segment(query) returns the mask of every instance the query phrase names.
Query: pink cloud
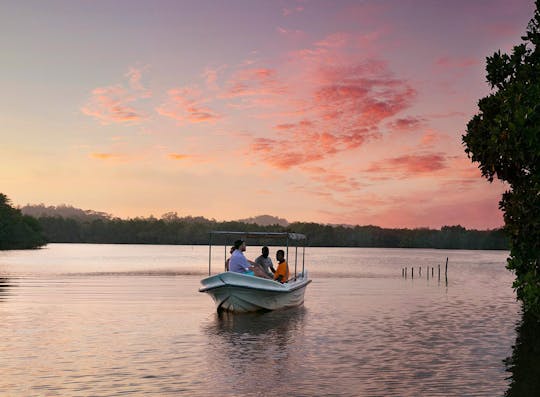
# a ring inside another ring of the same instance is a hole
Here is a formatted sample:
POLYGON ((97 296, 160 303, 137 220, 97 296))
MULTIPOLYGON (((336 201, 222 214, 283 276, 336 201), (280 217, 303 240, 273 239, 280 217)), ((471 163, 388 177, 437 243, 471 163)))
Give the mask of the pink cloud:
POLYGON ((241 97, 277 95, 283 94, 287 91, 284 86, 278 82, 276 70, 268 68, 250 68, 240 70, 233 75, 226 84, 225 92, 221 96, 229 99, 241 97))
MULTIPOLYGON (((394 78, 387 70, 384 63, 377 61, 368 61, 356 65, 344 67, 324 67, 316 71, 315 82, 311 97, 304 102, 297 114, 304 114, 304 118, 295 122, 285 122, 274 125, 276 133, 273 137, 255 138, 249 149, 272 166, 283 169, 324 159, 337 153, 354 149, 379 136, 379 128, 381 124, 409 107, 417 92, 407 82, 394 78)), ((411 118, 408 123, 413 123, 411 118)))
MULTIPOLYGON (((417 91, 405 81, 395 78, 388 70, 385 62, 374 60, 367 60, 352 65, 331 67, 325 62, 320 66, 304 72, 305 79, 309 81, 307 96, 305 92, 294 90, 295 85, 290 85, 290 91, 299 92, 302 96, 289 96, 277 95, 284 84, 278 81, 278 75, 273 69, 263 68, 243 70, 235 74, 234 83, 229 86, 228 97, 265 95, 266 105, 287 109, 282 115, 276 114, 274 118, 281 118, 282 122, 275 124, 272 136, 269 132, 265 137, 255 136, 245 149, 273 167, 285 169, 325 159, 344 151, 350 151, 381 135, 379 128, 386 122, 411 106, 417 91)), ((402 127, 420 123, 420 119, 403 118, 397 122, 402 127)), ((251 105, 261 105, 252 99, 251 105)))
POLYGON ((312 167, 306 166, 302 169, 310 174, 315 182, 319 182, 325 190, 336 193, 343 193, 356 192, 362 188, 362 184, 354 177, 350 176, 346 173, 331 169, 319 167, 312 167))
POLYGON ((424 146, 430 146, 439 140, 439 136, 440 134, 435 131, 431 129, 428 129, 423 135, 421 139, 421 145, 424 146))
POLYGON ((442 154, 436 153, 420 155, 405 155, 384 160, 373 163, 367 170, 368 172, 377 173, 387 173, 400 174, 404 176, 409 176, 429 174, 447 168, 447 159, 442 154))
POLYGON ((342 32, 338 32, 329 35, 324 39, 320 41, 315 43, 315 46, 319 47, 336 48, 341 48, 347 46, 350 39, 350 35, 346 33, 342 32))
POLYGON ((311 62, 316 62, 320 61, 324 57, 328 57, 330 53, 327 48, 319 47, 321 48, 306 48, 290 52, 289 55, 291 61, 296 62, 294 61, 311 62))
POLYGON ((399 118, 390 123, 389 122, 389 127, 394 130, 403 131, 411 131, 420 129, 424 125, 425 119, 419 117, 409 116, 410 117, 399 118))
POLYGON ((141 85, 142 72, 135 68, 130 68, 128 72, 125 76, 128 80, 128 87, 117 85, 96 88, 91 91, 91 96, 86 105, 81 108, 82 113, 95 118, 103 124, 120 123, 138 123, 145 120, 148 116, 142 111, 132 105, 142 99, 149 98, 152 94, 141 85))
POLYGON ((157 113, 163 116, 171 118, 181 122, 186 121, 192 123, 215 122, 222 117, 203 103, 209 101, 202 98, 202 93, 196 89, 186 87, 182 88, 172 89, 168 91, 168 101, 156 108, 157 113))

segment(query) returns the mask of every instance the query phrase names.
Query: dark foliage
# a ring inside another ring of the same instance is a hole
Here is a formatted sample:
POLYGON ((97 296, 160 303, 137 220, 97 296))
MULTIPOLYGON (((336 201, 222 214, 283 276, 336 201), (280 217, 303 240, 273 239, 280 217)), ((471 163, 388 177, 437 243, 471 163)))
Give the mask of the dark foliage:
POLYGON ((487 59, 487 79, 494 92, 479 101, 479 113, 472 118, 467 126, 467 131, 463 138, 466 152, 473 162, 478 162, 482 175, 491 182, 495 177, 508 183, 510 189, 504 193, 499 204, 504 213, 505 229, 510 239, 511 251, 507 267, 515 273, 516 277, 514 284, 518 298, 523 301, 525 311, 540 315, 540 46, 540 1, 537 1, 534 17, 529 23, 526 35, 522 37, 523 43, 514 47, 510 55, 497 52, 487 59))
MULTIPOLYGON (((175 218, 140 218, 124 220, 120 219, 99 219, 87 221, 58 217, 41 217, 39 221, 49 242, 78 243, 159 244, 207 244, 209 240, 209 231, 214 230, 247 231, 292 231, 305 234, 309 237, 308 246, 367 247, 414 248, 493 249, 508 249, 508 242, 501 230, 482 231, 468 230, 460 226, 445 226, 441 230, 421 229, 385 229, 374 226, 360 226, 352 227, 323 225, 314 223, 293 223, 286 227, 278 225, 263 226, 251 223, 235 222, 219 222, 199 217, 175 218)), ((271 242, 261 241, 260 244, 271 244, 271 242)))
POLYGON ((45 240, 41 232, 41 227, 38 221, 34 218, 27 215, 23 215, 20 210, 13 208, 10 204, 8 197, 0 192, 0 250, 15 249, 21 249, 36 248, 45 244, 45 240))

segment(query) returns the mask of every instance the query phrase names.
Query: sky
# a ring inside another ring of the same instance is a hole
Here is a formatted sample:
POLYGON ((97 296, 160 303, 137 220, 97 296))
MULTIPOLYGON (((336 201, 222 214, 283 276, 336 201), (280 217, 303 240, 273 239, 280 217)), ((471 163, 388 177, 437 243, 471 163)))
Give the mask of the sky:
POLYGON ((519 43, 534 10, 533 0, 412 0, 138 1, 0 1, 0 189, 17 207, 28 204, 65 205, 109 213, 122 218, 156 216, 175 211, 180 216, 202 216, 222 221, 268 214, 292 221, 412 228, 462 224, 466 228, 491 229, 504 224, 498 203, 507 186, 497 181, 489 184, 466 156, 461 139, 467 123, 477 111, 477 101, 491 92, 485 78, 485 58, 498 50, 508 52, 519 43))

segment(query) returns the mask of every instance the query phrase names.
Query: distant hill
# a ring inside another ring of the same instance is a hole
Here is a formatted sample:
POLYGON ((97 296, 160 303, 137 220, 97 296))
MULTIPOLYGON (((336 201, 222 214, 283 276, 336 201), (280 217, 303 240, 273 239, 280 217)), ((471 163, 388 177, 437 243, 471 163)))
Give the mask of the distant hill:
POLYGON ((269 215, 261 215, 253 217, 238 220, 238 222, 253 224, 257 224, 262 226, 279 225, 284 227, 288 227, 289 223, 286 219, 273 216, 269 215))
MULTIPOLYGON (((42 205, 29 205, 12 211, 25 213, 26 218, 37 217, 38 226, 31 223, 36 231, 42 230, 47 242, 64 243, 152 244, 208 244, 210 230, 226 230, 246 232, 255 231, 283 232, 292 231, 309 236, 308 245, 324 247, 365 247, 471 249, 508 249, 508 239, 501 228, 487 231, 468 230, 461 226, 443 226, 440 230, 424 229, 387 229, 375 226, 334 225, 298 222, 290 223, 285 219, 269 215, 262 215, 235 221, 218 221, 201 217, 185 216, 180 218, 176 212, 165 213, 160 219, 154 217, 122 219, 106 213, 80 209, 65 205, 47 207, 42 205)), ((0 243, 8 236, 16 236, 13 230, 2 237, 2 222, 8 218, 0 212, 0 243)), ((254 244, 270 244, 265 241, 255 241, 254 244)), ((4 195, 5 204, 10 204, 4 195)))
MULTIPOLYGON (((49 217, 60 217, 68 219, 74 219, 80 221, 92 221, 97 219, 108 220, 114 218, 111 214, 90 210, 85 210, 64 204, 56 206, 45 206, 44 204, 34 205, 27 204, 26 206, 20 208, 21 212, 26 215, 32 216, 36 218, 49 217)), ((290 224, 286 219, 268 215, 260 215, 258 216, 237 220, 239 222, 249 224, 256 224, 262 226, 278 225, 286 228, 290 224)), ((161 219, 172 222, 172 221, 207 222, 208 219, 201 217, 196 217, 188 216, 180 218, 176 212, 169 212, 162 215, 161 219)))
POLYGON ((35 218, 48 217, 60 217, 79 220, 82 221, 90 221, 98 219, 112 219, 111 215, 103 212, 99 212, 91 210, 84 210, 67 205, 51 206, 45 206, 44 204, 34 205, 29 205, 29 204, 19 209, 23 214, 35 217, 35 218))

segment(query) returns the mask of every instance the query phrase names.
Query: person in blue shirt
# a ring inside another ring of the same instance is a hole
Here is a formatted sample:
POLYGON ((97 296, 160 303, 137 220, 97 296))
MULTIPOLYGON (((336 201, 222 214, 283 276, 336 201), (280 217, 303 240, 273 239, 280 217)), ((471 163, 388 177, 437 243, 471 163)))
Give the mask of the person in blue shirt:
POLYGON ((230 259, 229 264, 229 271, 234 272, 253 275, 253 268, 254 262, 247 259, 243 254, 246 250, 246 243, 242 240, 237 240, 234 244, 235 249, 230 259))

